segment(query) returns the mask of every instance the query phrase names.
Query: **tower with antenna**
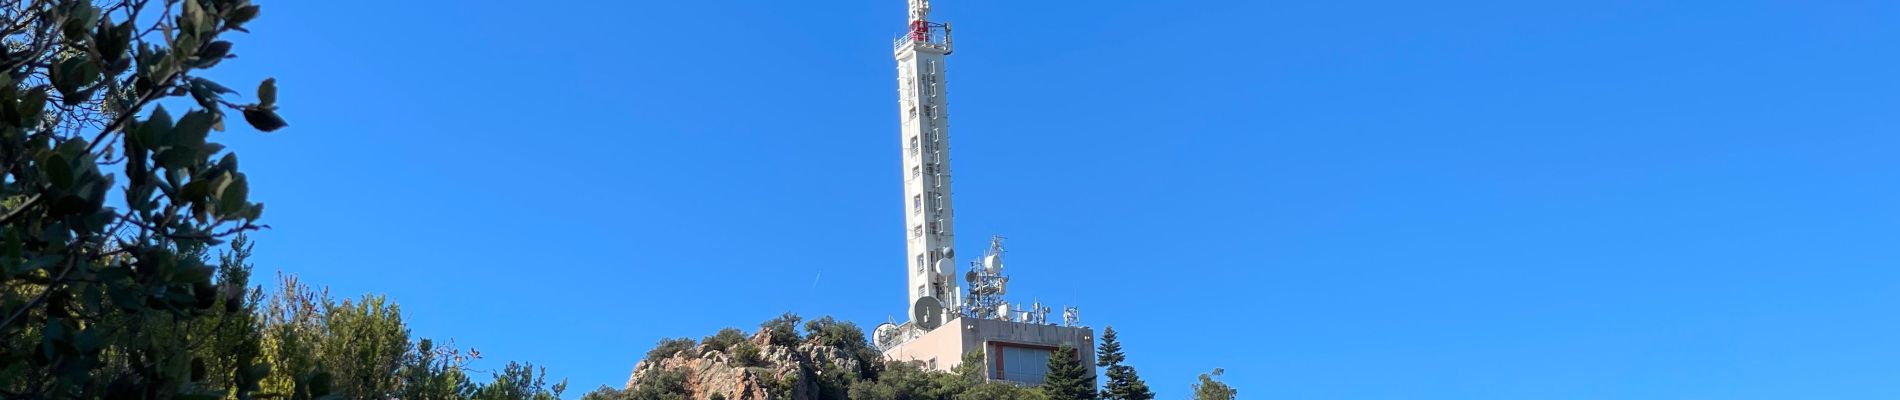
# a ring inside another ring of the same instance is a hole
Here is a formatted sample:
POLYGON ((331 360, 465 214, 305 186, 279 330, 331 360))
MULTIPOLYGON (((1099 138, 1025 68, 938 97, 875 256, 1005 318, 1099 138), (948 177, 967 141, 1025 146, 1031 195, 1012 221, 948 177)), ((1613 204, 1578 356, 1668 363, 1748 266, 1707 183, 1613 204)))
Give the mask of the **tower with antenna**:
POLYGON ((1093 330, 1079 323, 1077 308, 1065 306, 1060 323, 1049 321, 1050 308, 1037 301, 1026 305, 1005 300, 1009 279, 1003 272, 1003 237, 994 236, 980 261, 972 262, 971 268, 959 275, 953 246, 955 229, 950 167, 946 59, 953 51, 950 24, 930 21, 930 0, 908 0, 908 26, 892 43, 897 70, 905 217, 907 322, 890 321, 874 328, 872 340, 888 360, 912 362, 929 369, 948 371, 957 366, 966 352, 981 352, 986 360, 983 369, 986 378, 1033 385, 1041 383, 1050 356, 1080 357, 1093 375, 1094 363, 1093 330), (1058 354, 1054 351, 1064 344, 1076 350, 1075 354, 1058 354), (967 293, 958 283, 959 277, 969 285, 967 293))
POLYGON ((909 0, 909 29, 894 42, 894 54, 898 67, 898 89, 904 194, 908 284, 906 290, 913 321, 922 323, 941 322, 956 306, 960 295, 955 278, 954 219, 948 140, 949 131, 944 58, 952 52, 949 25, 929 22, 929 0, 909 0))

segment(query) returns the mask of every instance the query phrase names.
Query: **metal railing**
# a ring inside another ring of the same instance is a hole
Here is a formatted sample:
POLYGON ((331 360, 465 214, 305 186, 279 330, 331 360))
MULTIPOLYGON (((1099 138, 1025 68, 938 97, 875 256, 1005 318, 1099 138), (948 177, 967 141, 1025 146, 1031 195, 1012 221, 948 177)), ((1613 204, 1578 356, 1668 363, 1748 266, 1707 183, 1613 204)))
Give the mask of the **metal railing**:
POLYGON ((920 42, 908 34, 896 36, 893 41, 893 50, 896 51, 904 49, 915 44, 928 48, 939 50, 947 52, 951 50, 950 43, 944 35, 931 35, 920 42))

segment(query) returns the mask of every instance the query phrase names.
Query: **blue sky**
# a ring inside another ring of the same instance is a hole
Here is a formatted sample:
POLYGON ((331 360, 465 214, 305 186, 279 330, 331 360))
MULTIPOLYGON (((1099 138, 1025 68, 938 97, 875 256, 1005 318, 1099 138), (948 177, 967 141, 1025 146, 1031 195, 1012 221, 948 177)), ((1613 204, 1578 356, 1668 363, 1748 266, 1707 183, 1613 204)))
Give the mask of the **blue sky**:
MULTIPOLYGON (((936 18, 955 23, 957 50, 948 67, 961 249, 976 255, 989 233, 1009 236, 1015 300, 1080 305, 1085 323, 1120 330, 1131 361, 1163 398, 1185 398, 1195 375, 1221 366, 1243 397, 1381 399, 1874 398, 1900 391, 1900 245, 1900 3, 1888 1, 1178 1, 1076 1, 936 0, 936 18)), ((273 230, 257 235, 260 270, 293 272, 342 294, 384 293, 400 304, 416 334, 482 349, 490 368, 507 359, 530 360, 571 381, 574 395, 603 384, 619 386, 641 354, 662 336, 705 336, 724 326, 750 327, 783 311, 836 316, 869 326, 905 312, 898 128, 890 39, 904 28, 904 1, 277 1, 270 1, 219 77, 238 83, 277 76, 290 128, 278 134, 225 136, 242 155, 273 230)))

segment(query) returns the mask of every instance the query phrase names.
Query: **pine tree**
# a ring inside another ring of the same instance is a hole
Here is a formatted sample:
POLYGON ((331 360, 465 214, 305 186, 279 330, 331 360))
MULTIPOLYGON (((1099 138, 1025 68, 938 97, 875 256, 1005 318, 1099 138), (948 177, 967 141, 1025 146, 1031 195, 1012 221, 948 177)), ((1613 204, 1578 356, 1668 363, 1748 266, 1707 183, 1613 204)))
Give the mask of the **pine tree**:
POLYGON ((1049 356, 1048 371, 1040 390, 1051 400, 1096 400, 1096 391, 1095 378, 1079 360, 1075 348, 1064 345, 1049 356))
POLYGON ((1112 327, 1107 327, 1104 331, 1098 353, 1097 366, 1104 367, 1108 381, 1102 390, 1101 396, 1102 400, 1151 400, 1155 397, 1144 381, 1139 378, 1132 366, 1121 365, 1126 360, 1115 332, 1112 327))

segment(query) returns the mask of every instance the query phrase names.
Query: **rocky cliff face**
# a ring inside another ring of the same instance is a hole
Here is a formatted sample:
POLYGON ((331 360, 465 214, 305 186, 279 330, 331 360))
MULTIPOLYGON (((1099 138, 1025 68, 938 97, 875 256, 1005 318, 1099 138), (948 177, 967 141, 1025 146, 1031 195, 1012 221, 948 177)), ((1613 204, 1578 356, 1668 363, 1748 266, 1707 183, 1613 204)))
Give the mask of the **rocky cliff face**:
POLYGON ((747 340, 758 347, 761 361, 752 366, 745 366, 732 355, 700 345, 689 351, 681 351, 665 358, 642 360, 635 367, 627 383, 627 389, 633 389, 650 380, 659 379, 662 374, 675 373, 683 375, 686 395, 695 400, 712 400, 716 394, 725 400, 807 400, 815 398, 821 389, 819 375, 823 371, 859 371, 861 363, 847 352, 837 348, 813 343, 772 343, 769 330, 763 330, 747 340))

